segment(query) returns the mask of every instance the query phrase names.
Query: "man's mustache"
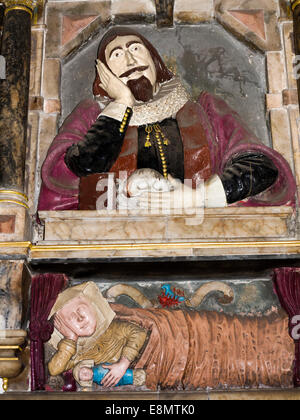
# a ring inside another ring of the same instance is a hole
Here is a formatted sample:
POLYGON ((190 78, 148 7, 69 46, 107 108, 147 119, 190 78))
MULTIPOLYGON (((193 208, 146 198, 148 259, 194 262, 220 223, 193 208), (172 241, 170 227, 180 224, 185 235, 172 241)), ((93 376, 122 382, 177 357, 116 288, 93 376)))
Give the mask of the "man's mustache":
POLYGON ((141 67, 136 67, 127 71, 118 77, 122 78, 127 77, 128 77, 132 74, 138 71, 140 72, 143 71, 147 70, 149 66, 139 66, 141 67))

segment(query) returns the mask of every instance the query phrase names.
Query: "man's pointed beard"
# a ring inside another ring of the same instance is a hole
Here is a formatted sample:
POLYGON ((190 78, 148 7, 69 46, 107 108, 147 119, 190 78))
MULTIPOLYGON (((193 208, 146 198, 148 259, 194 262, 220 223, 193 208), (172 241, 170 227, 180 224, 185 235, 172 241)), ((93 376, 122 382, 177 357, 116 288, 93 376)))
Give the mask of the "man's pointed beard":
POLYGON ((128 80, 127 85, 130 89, 133 95, 137 101, 147 102, 153 99, 153 87, 150 81, 144 76, 142 76, 142 77, 136 80, 128 80))

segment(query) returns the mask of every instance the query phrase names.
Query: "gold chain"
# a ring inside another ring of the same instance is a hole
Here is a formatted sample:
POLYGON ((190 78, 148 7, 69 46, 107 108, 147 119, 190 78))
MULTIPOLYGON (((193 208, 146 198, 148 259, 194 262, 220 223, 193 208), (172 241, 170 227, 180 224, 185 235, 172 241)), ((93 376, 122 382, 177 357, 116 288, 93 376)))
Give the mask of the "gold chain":
POLYGON ((152 147, 151 138, 151 134, 154 130, 155 135, 155 139, 158 147, 160 158, 163 170, 163 175, 167 180, 168 176, 168 168, 167 161, 164 150, 163 145, 168 146, 170 143, 162 131, 158 123, 154 125, 147 125, 145 129, 147 135, 145 144, 145 148, 149 148, 152 147))

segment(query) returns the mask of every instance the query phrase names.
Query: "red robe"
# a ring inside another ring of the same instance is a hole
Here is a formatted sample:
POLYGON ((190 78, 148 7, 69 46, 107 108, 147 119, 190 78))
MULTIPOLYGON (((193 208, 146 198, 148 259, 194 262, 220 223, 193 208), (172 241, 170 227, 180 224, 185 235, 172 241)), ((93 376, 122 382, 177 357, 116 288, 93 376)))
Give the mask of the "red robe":
MULTIPOLYGON (((274 163, 278 170, 279 176, 275 184, 261 194, 243 201, 239 205, 256 206, 276 206, 294 204, 295 199, 296 185, 294 177, 288 163, 278 152, 262 144, 260 140, 250 131, 237 114, 221 99, 204 92, 197 103, 187 102, 185 106, 178 112, 176 117, 184 146, 184 157, 185 179, 192 179, 195 186, 198 179, 208 180, 214 174, 221 176, 227 163, 232 157, 249 152, 264 154, 274 163)), ((78 209, 79 199, 79 178, 69 170, 65 163, 64 159, 67 149, 74 144, 84 140, 84 137, 99 116, 100 110, 99 104, 93 100, 87 100, 80 103, 66 120, 52 143, 42 169, 42 185, 39 206, 39 210, 71 210, 78 209)), ((110 170, 118 176, 118 171, 127 171, 129 177, 137 168, 138 140, 138 127, 128 127, 121 152, 117 160, 110 170)))

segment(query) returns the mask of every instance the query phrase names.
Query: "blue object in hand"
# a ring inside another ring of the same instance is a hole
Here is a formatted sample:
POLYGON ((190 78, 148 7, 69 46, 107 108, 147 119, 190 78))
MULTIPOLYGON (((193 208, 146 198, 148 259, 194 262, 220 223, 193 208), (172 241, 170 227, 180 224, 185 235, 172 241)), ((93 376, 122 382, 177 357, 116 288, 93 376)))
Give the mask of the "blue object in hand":
MULTIPOLYGON (((103 379, 109 371, 109 369, 104 369, 101 364, 93 368, 93 372, 94 376, 93 377, 93 381, 102 387, 101 383, 103 379)), ((133 384, 133 370, 129 369, 128 369, 122 378, 116 386, 134 385, 133 384)))

